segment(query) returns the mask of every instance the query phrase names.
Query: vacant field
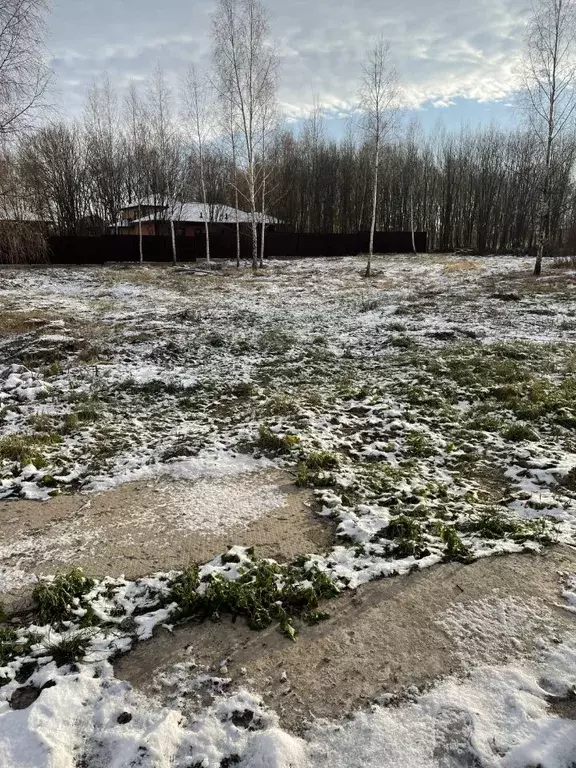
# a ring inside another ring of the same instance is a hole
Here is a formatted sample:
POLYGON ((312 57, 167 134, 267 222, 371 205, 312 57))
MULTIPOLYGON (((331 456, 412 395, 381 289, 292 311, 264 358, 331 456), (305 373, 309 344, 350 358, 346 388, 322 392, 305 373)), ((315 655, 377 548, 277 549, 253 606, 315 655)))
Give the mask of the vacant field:
POLYGON ((273 263, 259 273, 149 268, 0 270, 0 592, 9 618, 0 628, 0 766, 99 768, 107 766, 191 766, 195 768, 340 766, 573 768, 576 763, 576 730, 570 692, 576 681, 576 635, 574 628, 576 553, 576 272, 550 269, 539 281, 530 277, 530 261, 510 258, 464 259, 449 256, 377 258, 374 279, 365 281, 358 258, 273 263))

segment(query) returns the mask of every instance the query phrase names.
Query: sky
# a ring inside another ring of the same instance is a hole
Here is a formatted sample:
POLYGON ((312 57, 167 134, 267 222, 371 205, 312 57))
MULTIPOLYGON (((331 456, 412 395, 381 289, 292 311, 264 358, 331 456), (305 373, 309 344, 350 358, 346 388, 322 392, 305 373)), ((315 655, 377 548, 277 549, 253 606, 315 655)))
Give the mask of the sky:
MULTIPOLYGON (((522 44, 524 26, 529 14, 531 0, 342 0, 267 0, 273 35, 281 64, 279 100, 288 121, 297 124, 308 114, 316 98, 324 108, 331 132, 336 136, 344 131, 344 118, 355 109, 362 61, 381 31, 390 44, 392 57, 402 84, 403 113, 407 119, 417 116, 426 130, 432 131, 440 122, 448 128, 496 122, 508 128, 517 118, 514 95, 517 88, 516 63, 522 44)), ((210 64, 210 17, 214 7, 214 0, 52 0, 52 12, 48 21, 48 45, 56 78, 56 102, 63 114, 80 115, 87 86, 105 72, 122 88, 132 80, 142 83, 158 63, 174 84, 192 61, 201 69, 210 64)))

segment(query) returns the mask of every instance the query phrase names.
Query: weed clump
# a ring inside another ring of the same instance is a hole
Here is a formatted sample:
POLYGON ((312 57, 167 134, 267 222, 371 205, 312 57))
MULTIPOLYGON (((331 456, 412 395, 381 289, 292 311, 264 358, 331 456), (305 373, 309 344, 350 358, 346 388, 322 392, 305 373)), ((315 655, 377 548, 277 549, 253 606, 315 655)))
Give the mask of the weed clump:
POLYGON ((6 627, 4 628, 0 628, 0 667, 6 665, 16 657, 20 646, 18 636, 14 628, 6 627))
POLYGON ((51 656, 57 667, 70 665, 84 658, 86 652, 91 640, 91 633, 85 630, 74 632, 65 636, 57 642, 46 645, 46 653, 51 656))
POLYGON ((508 426, 503 432, 502 435, 506 440, 513 442, 533 441, 538 439, 537 435, 529 425, 517 422, 508 426))
POLYGON ((292 416, 297 416, 299 413, 299 409, 297 403, 291 398, 285 395, 274 395, 266 402, 263 408, 263 413, 267 416, 283 416, 287 417, 292 416))
POLYGON ((290 452, 294 447, 300 443, 300 438, 296 435, 289 434, 281 436, 271 431, 269 427, 261 425, 259 429, 259 436, 257 444, 260 449, 267 452, 285 454, 290 452))
POLYGON ((334 597, 339 591, 335 584, 323 573, 314 568, 306 570, 296 565, 282 566, 267 560, 256 560, 245 568, 238 579, 230 580, 219 574, 212 574, 202 583, 203 589, 199 589, 201 583, 197 568, 187 569, 173 582, 170 597, 179 607, 179 618, 193 618, 201 621, 207 619, 218 620, 222 615, 243 616, 251 629, 261 630, 275 623, 279 624, 281 630, 291 638, 295 636, 293 621, 296 617, 314 623, 327 616, 317 608, 321 599, 334 597))
POLYGON ((230 387, 230 394, 240 399, 252 397, 257 392, 252 382, 244 381, 230 387))
POLYGON ((387 526, 378 531, 373 538, 376 542, 380 539, 387 539, 393 541, 388 551, 389 556, 399 558, 412 557, 419 558, 427 556, 430 552, 424 539, 422 525, 416 520, 400 514, 399 516, 391 519, 387 526))
POLYGON ((444 553, 444 558, 449 561, 457 561, 465 563, 470 563, 473 559, 473 554, 471 549, 465 545, 457 532, 453 526, 449 526, 441 523, 436 523, 436 533, 445 545, 444 553))
POLYGON ((433 456, 436 452, 433 445, 427 437, 427 436, 420 432, 415 431, 409 433, 406 437, 406 442, 411 456, 422 458, 427 458, 433 456))
POLYGON ((4 460, 16 462, 23 466, 29 464, 33 464, 38 468, 45 467, 47 463, 43 455, 40 450, 41 446, 53 445, 61 442, 62 438, 58 435, 54 434, 37 434, 33 435, 21 434, 15 434, 0 438, 0 460, 4 460))
POLYGON ((38 584, 33 590, 32 597, 35 604, 35 611, 40 624, 52 624, 59 625, 72 616, 71 610, 80 606, 84 596, 94 587, 94 581, 85 576, 81 568, 75 567, 65 574, 59 574, 51 581, 44 581, 38 584))
POLYGON ((477 517, 459 524, 458 528, 462 533, 474 534, 487 540, 510 539, 518 543, 523 543, 529 540, 533 540, 543 544, 552 544, 555 540, 555 529, 553 524, 544 518, 523 521, 504 514, 494 509, 483 512, 477 517))
POLYGON ((307 454, 299 463, 297 472, 296 485, 303 486, 324 487, 331 484, 331 478, 326 475, 327 471, 337 469, 339 465, 338 457, 333 453, 326 451, 319 451, 307 454))

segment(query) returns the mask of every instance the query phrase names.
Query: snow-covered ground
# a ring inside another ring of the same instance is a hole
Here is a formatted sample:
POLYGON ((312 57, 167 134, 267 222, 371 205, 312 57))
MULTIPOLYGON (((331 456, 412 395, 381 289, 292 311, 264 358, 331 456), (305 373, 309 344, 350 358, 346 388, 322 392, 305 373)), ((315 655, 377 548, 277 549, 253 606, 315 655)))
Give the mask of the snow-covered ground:
MULTIPOLYGON (((323 573, 339 590, 446 561, 532 550, 557 542, 572 544, 576 527, 576 381, 574 275, 550 270, 539 282, 531 279, 528 259, 464 259, 431 256, 377 259, 375 279, 365 282, 357 258, 274 263, 258 275, 221 270, 210 276, 155 269, 1 270, 0 283, 0 498, 46 500, 60 493, 104 491, 131 480, 162 477, 170 500, 170 480, 194 480, 185 516, 178 510, 178 524, 197 532, 258 518, 278 502, 279 492, 269 488, 250 504, 211 491, 209 480, 278 466, 292 471, 297 482, 315 491, 318 515, 337 525, 337 544, 327 553, 302 553, 299 585, 323 573)), ((169 711, 114 679, 109 658, 176 616, 178 607, 162 603, 174 574, 146 583, 100 582, 89 601, 100 618, 87 636, 88 654, 79 664, 56 668, 46 646, 61 641, 62 628, 20 626, 22 651, 0 673, 8 683, 0 689, 0 766, 30 766, 251 766, 534 766, 571 768, 576 762, 574 723, 550 713, 550 696, 568 700, 576 677, 575 637, 518 666, 476 667, 467 680, 449 680, 396 706, 381 703, 341 724, 315 724, 303 741, 280 730, 277 717, 246 691, 224 694, 192 722, 177 707, 169 711), (9 703, 28 665, 35 670, 26 684, 37 690, 52 682, 28 708, 13 711, 9 703), (129 631, 119 625, 134 614, 135 622, 129 631), (116 722, 123 711, 133 715, 127 723, 116 722)), ((28 581, 13 559, 23 542, 0 545, 0 568, 8 585, 28 581)), ((237 567, 217 560, 203 572, 237 579, 237 567)), ((250 567, 250 554, 239 553, 239 562, 250 567)), ((72 618, 67 632, 82 632, 72 618)))

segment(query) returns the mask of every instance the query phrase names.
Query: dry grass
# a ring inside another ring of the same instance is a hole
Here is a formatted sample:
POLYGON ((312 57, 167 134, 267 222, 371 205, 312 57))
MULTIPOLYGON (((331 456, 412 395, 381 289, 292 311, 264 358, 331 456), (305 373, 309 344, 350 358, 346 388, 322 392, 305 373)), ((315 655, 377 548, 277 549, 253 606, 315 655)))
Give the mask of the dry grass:
POLYGON ((22 311, 13 311, 0 309, 0 337, 19 334, 26 333, 43 326, 57 318, 48 313, 40 310, 22 311))
POLYGON ((443 272, 449 274, 455 272, 467 270, 474 270, 483 269, 483 267, 480 263, 472 261, 468 259, 459 259, 454 261, 451 261, 445 264, 443 272))

